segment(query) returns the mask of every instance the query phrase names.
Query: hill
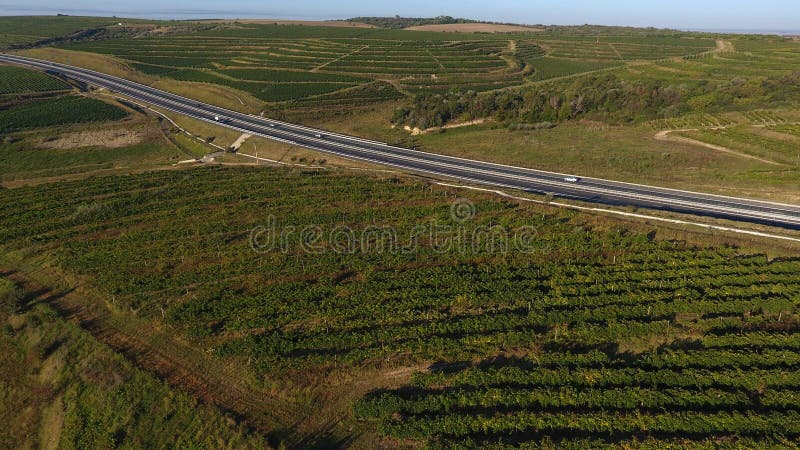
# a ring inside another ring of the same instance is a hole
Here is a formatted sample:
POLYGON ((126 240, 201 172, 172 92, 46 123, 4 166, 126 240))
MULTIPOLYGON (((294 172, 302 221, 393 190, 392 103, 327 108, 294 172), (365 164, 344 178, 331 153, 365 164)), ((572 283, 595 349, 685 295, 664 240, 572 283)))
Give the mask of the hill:
POLYGON ((392 29, 403 29, 418 26, 452 24, 457 24, 478 23, 478 21, 460 18, 455 18, 448 16, 440 16, 432 18, 405 18, 398 16, 393 17, 359 17, 348 19, 348 21, 364 23, 373 25, 379 28, 392 29))

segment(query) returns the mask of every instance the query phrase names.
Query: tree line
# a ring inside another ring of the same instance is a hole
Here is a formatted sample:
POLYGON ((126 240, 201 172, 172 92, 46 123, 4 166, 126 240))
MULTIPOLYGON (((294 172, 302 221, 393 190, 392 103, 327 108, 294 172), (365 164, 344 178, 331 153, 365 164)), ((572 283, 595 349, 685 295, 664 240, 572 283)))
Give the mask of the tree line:
POLYGON ((630 123, 678 116, 694 112, 711 112, 737 108, 751 107, 757 104, 786 104, 800 99, 800 70, 786 75, 757 79, 736 78, 723 82, 705 80, 692 82, 659 80, 626 80, 615 74, 595 74, 560 83, 523 89, 505 90, 483 93, 457 88, 443 94, 424 93, 416 95, 408 106, 396 109, 392 119, 394 123, 422 128, 440 127, 449 123, 489 118, 506 125, 526 123, 560 122, 583 118, 602 120, 611 123, 630 123))

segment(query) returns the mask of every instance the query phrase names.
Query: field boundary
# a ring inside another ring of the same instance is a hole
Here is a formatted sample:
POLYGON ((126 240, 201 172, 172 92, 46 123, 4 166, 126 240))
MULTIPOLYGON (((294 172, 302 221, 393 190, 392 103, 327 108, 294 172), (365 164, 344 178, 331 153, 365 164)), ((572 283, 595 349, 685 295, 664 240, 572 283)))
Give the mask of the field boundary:
POLYGON ((584 212, 606 214, 621 216, 628 218, 650 220, 679 225, 687 225, 712 230, 729 232, 757 237, 800 243, 800 237, 794 237, 732 227, 669 218, 596 207, 589 207, 553 201, 540 200, 524 197, 516 196, 500 190, 464 185, 441 182, 436 182, 435 184, 446 187, 492 193, 501 197, 518 201, 574 210, 584 212))
MULTIPOLYGON (((785 164, 773 161, 744 153, 739 152, 729 148, 712 144, 683 136, 671 136, 671 133, 677 132, 696 131, 700 131, 700 129, 691 129, 663 130, 656 133, 655 139, 661 141, 682 143, 697 146, 740 157, 755 160, 767 164, 780 166, 784 166, 785 164)), ((729 127, 712 127, 717 130, 727 128, 729 127)))

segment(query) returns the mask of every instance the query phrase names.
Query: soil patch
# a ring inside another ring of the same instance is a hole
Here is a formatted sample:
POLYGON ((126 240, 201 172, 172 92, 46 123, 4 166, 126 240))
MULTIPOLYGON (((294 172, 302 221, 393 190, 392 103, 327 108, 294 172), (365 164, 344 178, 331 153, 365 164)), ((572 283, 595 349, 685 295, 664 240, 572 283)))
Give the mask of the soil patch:
POLYGON ((90 130, 43 138, 36 146, 43 148, 64 149, 77 148, 95 146, 110 148, 119 148, 137 144, 141 142, 146 138, 145 133, 139 130, 121 129, 99 130, 90 130))

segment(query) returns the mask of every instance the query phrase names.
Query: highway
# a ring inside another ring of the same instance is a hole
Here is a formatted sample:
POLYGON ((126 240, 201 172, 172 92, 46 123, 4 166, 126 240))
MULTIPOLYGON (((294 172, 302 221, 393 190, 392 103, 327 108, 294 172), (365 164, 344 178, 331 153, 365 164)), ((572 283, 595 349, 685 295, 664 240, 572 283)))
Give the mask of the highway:
POLYGON ((620 206, 631 206, 757 223, 800 230, 800 206, 671 189, 556 173, 447 156, 393 146, 383 143, 241 113, 207 104, 117 77, 86 69, 36 59, 0 54, 0 62, 12 63, 57 73, 69 78, 112 91, 120 95, 160 108, 248 133, 347 158, 381 164, 414 173, 536 193, 551 194, 556 197, 620 206))

